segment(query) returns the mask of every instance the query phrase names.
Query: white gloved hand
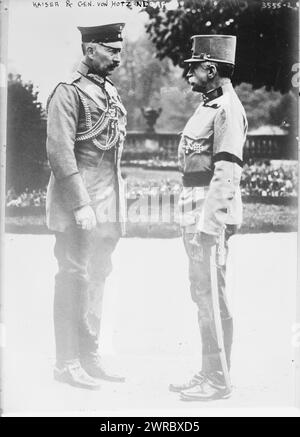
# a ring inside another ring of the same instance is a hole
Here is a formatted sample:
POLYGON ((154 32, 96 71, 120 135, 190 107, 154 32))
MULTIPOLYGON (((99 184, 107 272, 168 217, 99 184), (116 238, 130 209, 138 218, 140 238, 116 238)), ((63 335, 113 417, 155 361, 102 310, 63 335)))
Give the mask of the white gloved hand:
POLYGON ((74 211, 75 220, 78 227, 79 227, 84 230, 91 230, 95 228, 96 226, 96 216, 94 211, 90 205, 86 205, 84 206, 79 208, 75 210, 74 211))

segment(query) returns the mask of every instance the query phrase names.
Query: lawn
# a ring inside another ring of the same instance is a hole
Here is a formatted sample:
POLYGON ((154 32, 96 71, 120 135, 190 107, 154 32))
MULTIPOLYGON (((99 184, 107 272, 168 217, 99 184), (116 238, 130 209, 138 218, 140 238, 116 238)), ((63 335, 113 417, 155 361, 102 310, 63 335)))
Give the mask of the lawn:
MULTIPOLYGON (((267 198, 257 197, 260 202, 254 202, 248 197, 244 203, 244 220, 240 232, 244 234, 249 233, 274 232, 288 232, 297 230, 298 214, 298 208, 294 201, 290 201, 288 197, 282 198, 267 198)), ((123 167, 122 170, 123 175, 129 187, 134 191, 135 187, 142 196, 149 193, 149 187, 156 187, 160 188, 164 185, 167 187, 173 184, 178 187, 181 183, 181 175, 179 171, 163 170, 154 170, 135 167, 123 167)), ((45 223, 45 217, 43 207, 38 208, 34 208, 25 213, 25 208, 17 208, 17 213, 12 217, 10 213, 6 218, 6 228, 7 232, 18 233, 48 233, 45 223)), ((141 221, 138 223, 128 223, 127 228, 127 237, 134 237, 163 238, 170 238, 180 236, 180 229, 176 221, 165 222, 157 221, 151 222, 141 214, 141 221)), ((176 205, 171 214, 172 217, 174 211, 176 218, 176 205)))
MULTIPOLYGON (((257 203, 244 203, 244 221, 239 233, 282 232, 289 232, 297 230, 297 223, 298 211, 296 205, 276 205, 257 203)), ((127 237, 134 237, 165 238, 172 238, 180 235, 180 228, 176 222, 167 223, 157 222, 152 223, 148 222, 142 222, 138 223, 128 223, 127 228, 127 237)), ((43 234, 48 232, 45 223, 45 215, 35 215, 21 216, 6 217, 6 231, 13 233, 24 233, 43 234)))

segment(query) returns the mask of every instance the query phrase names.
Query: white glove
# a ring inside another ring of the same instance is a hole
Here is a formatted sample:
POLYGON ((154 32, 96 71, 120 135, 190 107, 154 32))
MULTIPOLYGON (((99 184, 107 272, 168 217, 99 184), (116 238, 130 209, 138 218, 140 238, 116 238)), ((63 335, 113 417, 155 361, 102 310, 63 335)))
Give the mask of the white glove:
POLYGON ((79 208, 75 210, 74 211, 75 220, 78 227, 79 227, 84 230, 91 230, 95 228, 96 226, 97 221, 96 220, 96 216, 94 211, 90 205, 86 205, 84 206, 79 208))

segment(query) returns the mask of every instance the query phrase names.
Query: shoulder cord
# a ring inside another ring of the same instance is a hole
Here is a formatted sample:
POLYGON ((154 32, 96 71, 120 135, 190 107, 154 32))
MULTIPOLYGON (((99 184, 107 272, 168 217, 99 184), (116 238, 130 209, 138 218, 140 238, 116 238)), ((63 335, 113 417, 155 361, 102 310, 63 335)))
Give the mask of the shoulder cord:
POLYGON ((102 114, 98 120, 93 126, 92 124, 90 107, 89 106, 86 98, 81 90, 77 87, 78 92, 79 96, 84 109, 86 125, 88 129, 86 131, 78 132, 76 135, 76 141, 85 141, 91 139, 94 145, 98 148, 102 150, 108 150, 115 146, 118 141, 120 137, 120 133, 117 124, 117 120, 112 119, 109 114, 109 106, 107 96, 106 97, 106 107, 102 114), (108 129, 105 145, 104 145, 97 140, 96 137, 103 132, 107 127, 108 129))

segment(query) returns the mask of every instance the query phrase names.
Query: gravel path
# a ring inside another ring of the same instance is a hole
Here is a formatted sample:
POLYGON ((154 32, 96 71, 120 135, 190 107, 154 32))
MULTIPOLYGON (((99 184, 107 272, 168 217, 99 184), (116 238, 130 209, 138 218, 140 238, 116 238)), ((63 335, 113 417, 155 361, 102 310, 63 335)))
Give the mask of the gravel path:
POLYGON ((235 333, 232 376, 235 392, 229 400, 205 404, 180 402, 176 394, 168 392, 168 383, 187 378, 200 366, 200 341, 196 319, 196 309, 189 296, 187 277, 187 259, 180 239, 121 239, 114 256, 114 270, 108 281, 104 304, 103 330, 101 336, 101 351, 106 364, 128 377, 124 385, 103 382, 100 392, 92 392, 74 388, 55 382, 52 377, 52 367, 54 359, 54 345, 52 320, 53 278, 57 268, 52 252, 55 238, 47 235, 41 236, 7 234, 4 307, 6 334, 4 365, 3 407, 5 414, 39 415, 88 414, 103 415, 181 415, 186 416, 212 414, 212 409, 244 407, 258 408, 291 407, 294 401, 294 379, 292 331, 295 315, 297 244, 295 233, 236 235, 231 239, 228 278, 229 297, 235 321, 235 333))

